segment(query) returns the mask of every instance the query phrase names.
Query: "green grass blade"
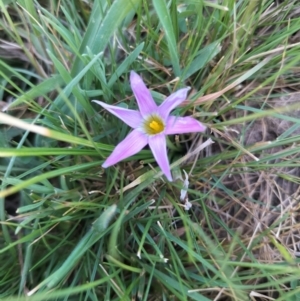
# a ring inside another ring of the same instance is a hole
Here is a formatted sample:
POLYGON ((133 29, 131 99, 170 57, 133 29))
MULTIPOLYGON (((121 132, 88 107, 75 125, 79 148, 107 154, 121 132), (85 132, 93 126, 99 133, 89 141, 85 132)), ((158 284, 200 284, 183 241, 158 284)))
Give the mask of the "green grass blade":
POLYGON ((179 76, 181 75, 181 71, 179 62, 179 58, 176 40, 174 33, 174 29, 172 23, 169 10, 167 6, 167 2, 165 1, 157 0, 153 0, 153 4, 158 17, 161 23, 163 30, 164 33, 166 37, 170 54, 170 58, 172 62, 174 72, 175 76, 179 76))
MULTIPOLYGON (((82 53, 86 52, 87 47, 91 49, 92 53, 97 54, 103 52, 108 43, 110 38, 130 11, 135 9, 141 0, 133 0, 129 1, 125 0, 115 0, 104 16, 101 14, 101 10, 105 8, 100 7, 100 1, 95 1, 94 3, 93 12, 91 16, 90 21, 85 34, 82 41, 79 52, 82 53)), ((71 75, 75 76, 82 68, 83 64, 80 57, 77 57, 72 68, 71 75)))

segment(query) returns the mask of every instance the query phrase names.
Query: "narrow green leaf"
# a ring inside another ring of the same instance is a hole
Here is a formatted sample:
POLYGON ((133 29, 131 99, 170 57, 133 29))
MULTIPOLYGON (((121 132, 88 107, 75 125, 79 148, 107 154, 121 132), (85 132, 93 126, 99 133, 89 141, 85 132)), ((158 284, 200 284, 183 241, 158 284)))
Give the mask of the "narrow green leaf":
MULTIPOLYGON (((19 157, 45 156, 70 155, 76 155, 80 156, 84 155, 93 156, 99 156, 99 153, 95 150, 86 149, 66 148, 40 148, 36 147, 38 148, 22 148, 18 149, 12 148, 0 148, 0 157, 10 157, 14 156, 19 157)), ((1 138, 1 134, 0 132, 0 136, 1 138)))
POLYGON ((79 242, 65 261, 61 267, 43 281, 34 289, 27 295, 33 294, 37 290, 46 285, 49 288, 51 288, 57 284, 65 275, 69 273, 88 249, 102 237, 112 218, 116 213, 118 207, 114 204, 106 209, 95 222, 93 226, 85 235, 79 242))
POLYGON ((167 40, 168 46, 170 53, 171 59, 173 66, 174 72, 176 76, 180 76, 181 74, 180 66, 179 61, 179 57, 177 48, 176 41, 174 34, 174 30, 173 28, 169 10, 168 10, 166 1, 157 0, 153 0, 153 4, 157 14, 161 23, 167 40))
POLYGON ((192 75, 201 69, 211 60, 221 51, 220 42, 216 41, 200 50, 194 59, 191 63, 188 69, 184 73, 183 77, 182 78, 183 81, 187 79, 192 75))
POLYGON ((44 80, 39 84, 33 87, 28 91, 24 93, 15 99, 9 106, 9 108, 12 108, 17 106, 23 103, 24 102, 31 101, 37 98, 37 97, 46 95, 50 92, 51 92, 56 88, 61 87, 63 83, 63 79, 60 75, 56 74, 49 78, 44 80))
MULTIPOLYGON (((140 0, 115 0, 105 15, 103 20, 100 25, 99 16, 101 16, 101 10, 99 1, 94 2, 93 12, 91 16, 89 24, 84 37, 81 44, 79 52, 82 53, 86 52, 86 47, 89 47, 91 49, 92 53, 97 54, 104 51, 108 43, 110 38, 117 29, 123 20, 128 14, 131 10, 135 9, 140 0)), ((71 73, 74 77, 83 67, 83 63, 80 57, 77 57, 74 63, 71 73)))
POLYGON ((56 140, 67 142, 73 144, 86 145, 84 146, 96 147, 102 150, 112 150, 112 147, 104 144, 97 143, 81 138, 70 135, 49 129, 44 127, 31 124, 19 119, 0 112, 0 124, 5 124, 18 127, 24 130, 30 131, 46 137, 52 138, 56 140))
POLYGON ((78 171, 87 169, 95 166, 99 166, 99 162, 94 162, 88 163, 67 167, 63 168, 44 173, 40 175, 36 176, 33 177, 7 189, 2 191, 0 191, 0 197, 6 197, 19 191, 23 189, 27 189, 32 185, 40 182, 45 179, 49 179, 57 176, 64 175, 78 171))
POLYGON ((141 43, 141 44, 137 46, 135 50, 131 53, 129 55, 122 63, 112 75, 108 83, 108 86, 110 87, 114 86, 113 85, 120 76, 129 69, 129 67, 136 59, 138 57, 144 46, 144 43, 141 43))

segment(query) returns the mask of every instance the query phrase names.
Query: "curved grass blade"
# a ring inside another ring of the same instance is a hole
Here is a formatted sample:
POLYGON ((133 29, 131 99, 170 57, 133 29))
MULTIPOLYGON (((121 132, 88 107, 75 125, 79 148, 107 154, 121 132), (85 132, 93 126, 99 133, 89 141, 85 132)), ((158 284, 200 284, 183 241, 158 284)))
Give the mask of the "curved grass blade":
POLYGON ((80 241, 60 268, 48 277, 43 281, 35 288, 28 293, 28 296, 30 296, 36 292, 39 289, 44 286, 51 288, 55 286, 59 281, 71 271, 78 261, 88 249, 100 239, 103 235, 111 220, 117 212, 117 205, 113 204, 105 210, 95 222, 91 228, 80 241))
POLYGON ((86 146, 93 147, 97 146, 98 149, 110 151, 113 149, 109 145, 97 143, 81 138, 73 136, 53 130, 40 126, 34 124, 30 124, 24 121, 19 119, 0 112, 0 124, 4 124, 17 127, 43 136, 66 142, 73 144, 83 145, 86 146))
POLYGON ((167 7, 167 2, 165 1, 157 0, 153 0, 153 4, 160 21, 164 30, 166 37, 170 54, 171 59, 173 66, 174 72, 176 76, 180 76, 181 72, 179 62, 179 58, 178 53, 175 36, 174 35, 174 31, 171 20, 170 14, 167 7))
MULTIPOLYGON (((135 9, 140 0, 115 0, 104 17, 102 21, 101 16, 102 7, 100 7, 100 1, 95 1, 94 4, 92 15, 91 15, 89 24, 79 50, 80 53, 84 53, 87 47, 91 48, 92 53, 96 54, 104 51, 108 43, 110 38, 117 29, 121 23, 131 10, 135 9)), ((83 63, 80 57, 77 57, 74 63, 71 73, 72 76, 76 75, 83 67, 83 63)))

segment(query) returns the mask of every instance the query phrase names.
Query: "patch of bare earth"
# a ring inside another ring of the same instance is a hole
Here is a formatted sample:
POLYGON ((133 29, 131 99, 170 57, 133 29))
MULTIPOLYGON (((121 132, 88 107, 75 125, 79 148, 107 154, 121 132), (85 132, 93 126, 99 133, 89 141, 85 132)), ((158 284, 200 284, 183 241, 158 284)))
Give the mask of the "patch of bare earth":
MULTIPOLYGON (((296 123, 290 120, 272 117, 265 117, 245 124, 229 127, 226 133, 227 137, 242 147, 251 151, 252 147, 269 146, 251 156, 244 153, 238 156, 236 160, 229 160, 221 164, 227 165, 228 171, 221 181, 223 188, 207 187, 211 191, 206 202, 207 206, 218 215, 233 233, 237 233, 243 243, 258 262, 265 263, 286 262, 287 259, 278 245, 282 245, 292 259, 300 256, 300 220, 299 201, 300 157, 298 153, 294 151, 297 142, 288 142, 288 139, 297 141, 297 137, 300 133, 300 125, 295 127, 296 123)), ((279 98, 268 99, 266 109, 279 108, 299 104, 300 94, 296 92, 287 94, 279 98)), ((232 245, 233 237, 218 224, 213 221, 209 221, 223 246, 229 250, 232 245)), ((230 257, 234 260, 238 258, 244 261, 253 261, 237 243, 230 257)), ((285 115, 300 120, 300 108, 283 114, 285 115)), ((263 102, 260 96, 257 101, 245 104, 253 108, 262 108, 263 102)), ((224 146, 214 144, 211 149, 211 153, 218 153, 225 150, 224 146)), ((255 280, 251 280, 253 284, 266 280, 259 277, 255 280)), ((203 227, 207 226, 204 215, 201 219, 203 227)), ((244 116, 253 112, 241 111, 244 116)))

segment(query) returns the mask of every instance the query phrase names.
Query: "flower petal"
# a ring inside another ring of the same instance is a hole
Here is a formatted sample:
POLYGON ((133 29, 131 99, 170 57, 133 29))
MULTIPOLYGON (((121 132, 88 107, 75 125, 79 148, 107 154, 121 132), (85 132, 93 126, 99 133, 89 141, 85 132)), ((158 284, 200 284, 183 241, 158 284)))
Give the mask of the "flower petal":
POLYGON ((148 89, 139 75, 133 71, 131 71, 130 76, 130 81, 131 87, 136 99, 142 116, 145 117, 150 114, 158 112, 157 111, 157 106, 152 97, 149 90, 148 89))
POLYGON ((94 102, 98 104, 114 115, 120 119, 128 125, 133 128, 135 128, 139 127, 142 123, 142 117, 140 113, 140 112, 133 110, 123 108, 116 106, 109 105, 101 101, 93 100, 91 101, 94 102))
POLYGON ((149 145, 154 156, 154 157, 162 171, 170 182, 172 179, 169 162, 168 160, 166 144, 166 139, 164 134, 157 134, 159 135, 154 135, 149 137, 149 145))
POLYGON ((102 165, 103 168, 106 168, 119 162, 120 161, 137 153, 143 148, 145 147, 148 142, 148 137, 140 131, 138 130, 133 130, 132 132, 128 134, 126 138, 117 145, 111 154, 102 165))
POLYGON ((165 132, 166 135, 177 134, 181 134, 195 132, 204 132, 206 128, 206 126, 205 126, 197 120, 191 117, 183 117, 169 116, 167 120, 167 122, 165 132))
POLYGON ((188 88, 184 88, 179 90, 167 97, 159 107, 158 110, 158 112, 163 119, 166 119, 169 115, 171 111, 179 105, 185 100, 186 100, 187 94, 190 89, 189 86, 188 88))

